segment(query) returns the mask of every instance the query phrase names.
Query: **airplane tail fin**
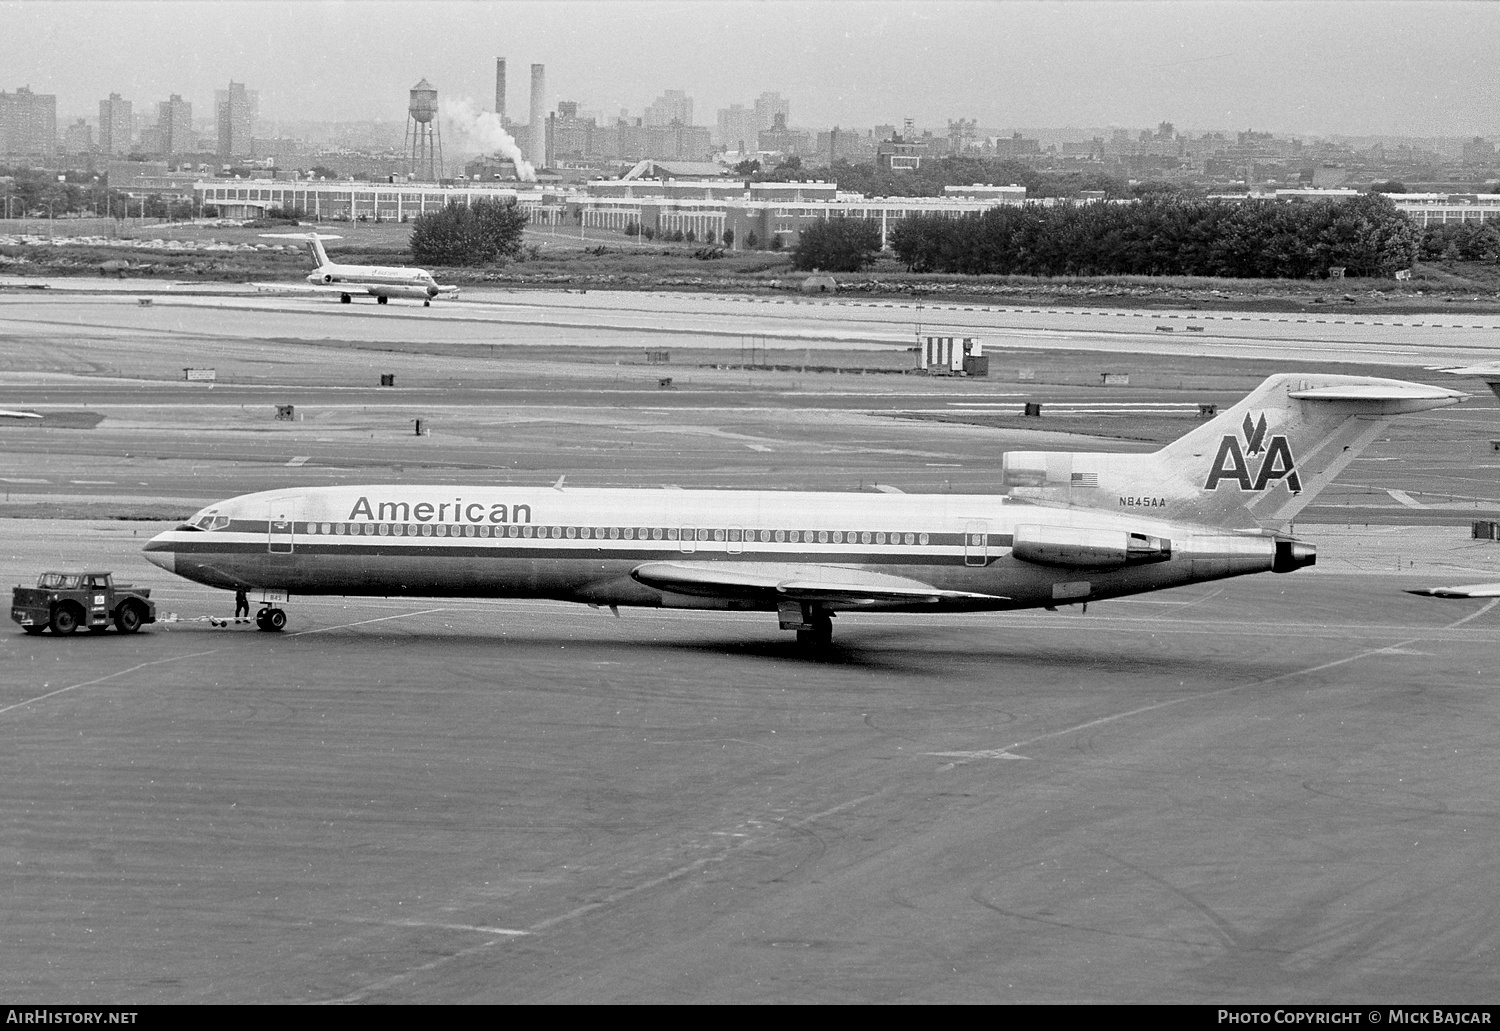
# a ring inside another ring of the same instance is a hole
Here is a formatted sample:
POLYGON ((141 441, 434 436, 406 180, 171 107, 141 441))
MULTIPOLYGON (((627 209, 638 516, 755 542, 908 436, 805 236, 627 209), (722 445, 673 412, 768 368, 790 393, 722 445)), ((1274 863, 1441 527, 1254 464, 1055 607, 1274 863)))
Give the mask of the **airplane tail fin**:
POLYGON ((1223 526, 1284 529, 1383 429, 1391 417, 1453 405, 1468 396, 1460 391, 1403 381, 1370 377, 1305 374, 1273 375, 1239 403, 1153 454, 1010 452, 1003 457, 1004 481, 1014 496, 1081 507, 1110 509, 1143 508, 1158 517, 1223 526))
POLYGON ((259 235, 264 238, 269 238, 293 240, 306 243, 317 268, 321 268, 331 262, 323 246, 322 241, 341 239, 339 235, 333 235, 313 233, 272 233, 259 235))

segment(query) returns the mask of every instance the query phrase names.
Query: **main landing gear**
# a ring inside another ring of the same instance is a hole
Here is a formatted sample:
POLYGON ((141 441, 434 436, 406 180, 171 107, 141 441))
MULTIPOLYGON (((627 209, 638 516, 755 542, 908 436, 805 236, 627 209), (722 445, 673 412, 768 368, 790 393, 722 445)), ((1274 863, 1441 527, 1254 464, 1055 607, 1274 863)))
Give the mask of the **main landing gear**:
POLYGON ((377 298, 377 303, 383 305, 388 303, 388 297, 380 294, 377 298))
POLYGON ((778 609, 779 624, 782 630, 795 629, 798 646, 810 652, 827 650, 832 644, 832 612, 815 603, 792 603, 782 604, 778 609))
POLYGON ((255 618, 256 624, 259 630, 267 632, 278 632, 284 629, 286 622, 286 615, 283 609, 267 606, 258 611, 255 618))
POLYGON ((826 615, 815 616, 810 626, 799 627, 796 632, 798 646, 804 649, 812 651, 824 651, 832 646, 832 629, 830 616, 826 615))
POLYGON ((346 293, 342 293, 340 296, 340 303, 345 304, 352 304, 352 298, 350 294, 346 293))

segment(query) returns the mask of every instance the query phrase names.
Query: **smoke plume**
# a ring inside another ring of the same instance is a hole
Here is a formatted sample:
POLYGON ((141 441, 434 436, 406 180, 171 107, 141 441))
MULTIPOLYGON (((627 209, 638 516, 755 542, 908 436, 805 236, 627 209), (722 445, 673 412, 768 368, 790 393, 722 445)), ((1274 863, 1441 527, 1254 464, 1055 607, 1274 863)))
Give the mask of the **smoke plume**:
POLYGON ((536 182, 535 169, 525 159, 515 140, 506 132, 499 116, 493 112, 479 110, 468 97, 454 99, 442 99, 439 105, 439 113, 444 122, 443 135, 454 142, 459 150, 480 154, 497 153, 513 162, 521 181, 536 182))

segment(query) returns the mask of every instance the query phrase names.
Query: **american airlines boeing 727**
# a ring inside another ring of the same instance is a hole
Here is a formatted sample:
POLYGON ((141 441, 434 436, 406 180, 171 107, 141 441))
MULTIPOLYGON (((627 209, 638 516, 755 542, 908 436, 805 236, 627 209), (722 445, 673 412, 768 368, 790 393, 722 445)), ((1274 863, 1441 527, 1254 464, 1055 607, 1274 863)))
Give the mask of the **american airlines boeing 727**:
POLYGON ((168 571, 213 587, 256 592, 261 630, 282 630, 287 618, 281 606, 297 595, 546 598, 599 605, 766 611, 808 647, 827 646, 838 614, 1001 610, 1072 605, 1257 572, 1283 573, 1315 563, 1315 548, 1284 532, 1291 520, 1397 415, 1453 405, 1466 396, 1459 391, 1390 379, 1287 373, 1273 377, 1229 410, 1152 454, 1014 452, 1003 455, 1004 494, 930 495, 717 490, 605 489, 383 485, 272 490, 223 500, 146 544, 145 557, 168 571))

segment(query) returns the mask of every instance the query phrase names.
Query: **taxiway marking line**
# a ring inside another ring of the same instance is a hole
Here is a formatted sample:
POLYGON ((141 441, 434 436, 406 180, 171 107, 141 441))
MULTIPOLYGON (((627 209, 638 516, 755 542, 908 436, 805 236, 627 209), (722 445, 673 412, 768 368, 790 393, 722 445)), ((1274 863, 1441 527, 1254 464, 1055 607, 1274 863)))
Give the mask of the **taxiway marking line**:
MULTIPOLYGON (((396 926, 437 927, 484 932, 497 935, 470 947, 435 959, 404 972, 392 975, 324 1004, 344 1004, 361 1002, 374 993, 409 980, 416 975, 434 970, 453 961, 475 955, 499 943, 534 934, 609 906, 695 872, 710 864, 725 860, 753 837, 746 835, 735 838, 719 853, 698 859, 632 887, 612 894, 598 901, 582 905, 566 912, 535 922, 523 931, 498 932, 494 929, 410 921, 382 921, 396 926)), ((874 792, 793 821, 777 821, 777 825, 799 829, 836 814, 863 804, 879 796, 882 792, 874 792)))
MULTIPOLYGON (((1388 653, 1425 639, 1420 636, 1366 650, 1349 656, 1251 683, 1233 686, 1187 697, 1173 699, 1098 718, 1070 727, 1050 732, 1003 747, 966 753, 950 752, 920 753, 926 756, 955 758, 953 765, 965 764, 975 758, 996 758, 1015 759, 1028 757, 1011 754, 1013 750, 1142 714, 1194 701, 1207 699, 1251 688, 1265 686, 1286 680, 1323 671, 1378 654, 1388 653)), ((1495 598, 1477 611, 1438 629, 1445 630, 1453 629, 1490 611, 1500 604, 1500 598, 1495 598)))
POLYGON ((447 606, 423 610, 400 613, 353 622, 346 624, 311 629, 287 635, 291 638, 385 621, 398 619, 438 612, 447 611, 447 606))
POLYGON ((221 649, 193 653, 142 663, 92 680, 70 685, 24 701, 15 703, 0 709, 0 715, 19 708, 80 688, 94 685, 148 667, 214 654, 221 649))

